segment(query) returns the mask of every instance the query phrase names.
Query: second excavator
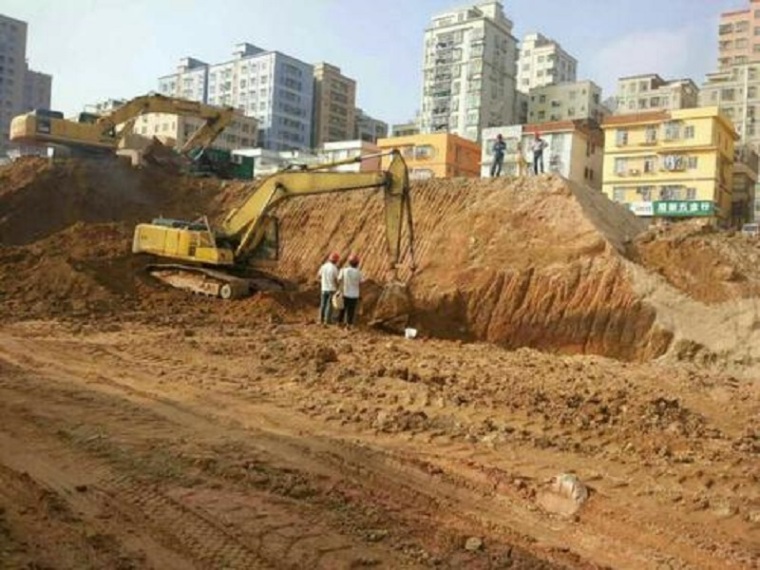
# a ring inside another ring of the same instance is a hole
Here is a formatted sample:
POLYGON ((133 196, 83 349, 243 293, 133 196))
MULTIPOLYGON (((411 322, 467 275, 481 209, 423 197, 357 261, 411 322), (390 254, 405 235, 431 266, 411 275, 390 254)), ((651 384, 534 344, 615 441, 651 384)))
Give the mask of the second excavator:
POLYGON ((403 257, 402 236, 407 236, 409 259, 414 270, 414 238, 408 172, 406 165, 398 150, 379 155, 392 156, 387 170, 371 172, 335 172, 328 169, 341 165, 379 157, 377 155, 358 157, 328 164, 281 171, 252 186, 240 206, 231 210, 218 227, 213 227, 206 216, 193 222, 159 218, 150 223, 140 224, 135 228, 132 251, 154 255, 168 262, 149 266, 148 270, 154 277, 175 287, 225 299, 244 297, 251 292, 252 282, 246 275, 256 251, 263 246, 278 247, 279 237, 275 218, 272 214, 277 205, 288 199, 312 195, 374 189, 382 191, 385 210, 385 229, 389 255, 395 269, 403 257))

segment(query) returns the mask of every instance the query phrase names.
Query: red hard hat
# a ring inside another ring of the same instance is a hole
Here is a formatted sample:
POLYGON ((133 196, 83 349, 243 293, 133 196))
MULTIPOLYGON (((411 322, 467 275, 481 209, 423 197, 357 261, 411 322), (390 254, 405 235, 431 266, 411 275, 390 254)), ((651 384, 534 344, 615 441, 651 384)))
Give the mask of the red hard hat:
POLYGON ((329 260, 336 263, 340 260, 340 254, 336 252, 332 252, 329 256, 329 260))

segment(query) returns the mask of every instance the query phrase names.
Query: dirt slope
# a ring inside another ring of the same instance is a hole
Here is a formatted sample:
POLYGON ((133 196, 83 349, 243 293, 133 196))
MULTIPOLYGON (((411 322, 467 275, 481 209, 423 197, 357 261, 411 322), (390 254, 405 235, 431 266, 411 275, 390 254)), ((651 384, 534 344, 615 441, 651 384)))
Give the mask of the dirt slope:
MULTIPOLYGON (((417 272, 412 274, 407 250, 399 277, 408 283, 415 302, 410 323, 427 336, 467 340, 483 340, 510 348, 527 346, 555 352, 599 354, 627 360, 650 359, 664 354, 727 363, 760 361, 759 349, 752 349, 760 320, 755 303, 760 287, 756 245, 721 234, 710 235, 678 228, 661 235, 643 232, 639 219, 594 191, 550 177, 486 180, 461 179, 420 181, 413 186, 417 272), (690 321, 703 316, 710 325, 698 330, 690 321), (717 327, 723 331, 716 341, 711 332, 717 327)), ((129 250, 134 223, 162 215, 172 217, 221 216, 250 190, 246 184, 183 178, 154 166, 138 171, 116 161, 70 161, 53 165, 41 160, 25 160, 0 171, 0 297, 4 314, 11 318, 43 318, 50 315, 115 315, 138 312, 162 320, 180 311, 189 317, 229 319, 265 316, 272 311, 280 318, 301 314, 315 288, 314 273, 328 251, 357 252, 371 282, 364 288, 363 320, 370 316, 380 288, 391 276, 384 235, 381 192, 367 191, 294 200, 279 207, 282 240, 279 260, 267 269, 297 285, 302 292, 263 296, 236 303, 233 308, 164 289, 144 279, 140 270, 146 260, 132 256, 129 250)))

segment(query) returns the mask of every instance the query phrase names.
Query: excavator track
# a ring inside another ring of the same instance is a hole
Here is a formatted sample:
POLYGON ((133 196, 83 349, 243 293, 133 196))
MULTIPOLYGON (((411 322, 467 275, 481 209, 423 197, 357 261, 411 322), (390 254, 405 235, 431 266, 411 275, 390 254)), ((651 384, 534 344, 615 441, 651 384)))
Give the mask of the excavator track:
POLYGON ((150 276, 170 286, 195 293, 227 300, 242 298, 250 295, 254 290, 258 288, 252 280, 236 277, 223 272, 207 268, 175 264, 156 264, 147 266, 146 270, 150 276))

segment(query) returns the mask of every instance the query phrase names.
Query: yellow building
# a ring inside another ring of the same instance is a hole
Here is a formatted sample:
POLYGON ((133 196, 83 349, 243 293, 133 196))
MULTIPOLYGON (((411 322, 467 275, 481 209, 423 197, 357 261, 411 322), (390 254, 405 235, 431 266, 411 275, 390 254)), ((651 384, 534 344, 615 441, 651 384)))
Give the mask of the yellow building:
POLYGON ((720 224, 728 224, 731 215, 733 163, 735 142, 738 138, 731 122, 714 107, 697 108, 611 116, 602 124, 605 134, 605 149, 603 179, 603 190, 610 199, 627 205, 637 215, 649 218, 676 218, 699 217, 715 218, 720 224))
MULTIPOLYGON (((479 177, 480 146, 476 142, 448 133, 438 133, 434 134, 420 134, 409 136, 378 139, 377 146, 383 151, 399 148, 408 166, 411 179, 445 178, 452 177, 479 177)), ((383 169, 390 164, 390 157, 383 157, 383 169)))

